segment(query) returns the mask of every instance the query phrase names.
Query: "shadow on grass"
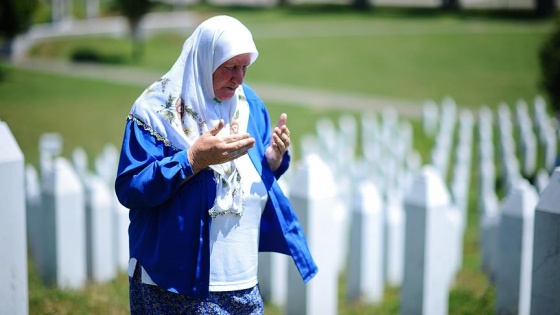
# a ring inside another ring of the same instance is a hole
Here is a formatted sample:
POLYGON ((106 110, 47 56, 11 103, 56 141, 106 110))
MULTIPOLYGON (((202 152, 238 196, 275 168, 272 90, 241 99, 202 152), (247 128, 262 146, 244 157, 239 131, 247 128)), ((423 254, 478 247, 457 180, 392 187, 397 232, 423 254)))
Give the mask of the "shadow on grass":
POLYGON ((84 62, 91 63, 108 64, 113 65, 126 64, 130 61, 125 57, 121 55, 117 54, 112 54, 104 53, 100 52, 95 49, 88 47, 80 47, 73 51, 70 57, 71 61, 76 62, 84 62))

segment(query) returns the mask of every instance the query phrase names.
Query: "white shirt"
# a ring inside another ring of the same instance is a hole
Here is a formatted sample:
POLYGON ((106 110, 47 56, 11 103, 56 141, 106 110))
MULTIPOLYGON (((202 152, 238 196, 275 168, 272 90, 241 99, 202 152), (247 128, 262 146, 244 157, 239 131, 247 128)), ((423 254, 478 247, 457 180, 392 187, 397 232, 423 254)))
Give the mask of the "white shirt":
POLYGON ((259 235, 261 215, 268 197, 266 188, 247 154, 234 161, 242 178, 244 212, 242 216, 231 214, 219 215, 212 219, 210 235, 210 291, 231 291, 251 288, 257 284, 258 257, 259 235))

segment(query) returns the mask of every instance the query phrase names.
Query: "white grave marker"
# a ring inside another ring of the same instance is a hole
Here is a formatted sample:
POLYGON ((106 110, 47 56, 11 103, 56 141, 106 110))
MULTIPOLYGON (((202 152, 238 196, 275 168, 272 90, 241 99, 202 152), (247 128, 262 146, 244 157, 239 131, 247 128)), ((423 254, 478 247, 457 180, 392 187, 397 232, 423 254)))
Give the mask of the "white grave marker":
POLYGON ((560 250, 560 238, 558 233, 560 225, 560 181, 560 168, 556 168, 551 177, 548 185, 541 194, 538 203, 536 207, 534 227, 535 228, 532 268, 531 314, 556 314, 560 309, 560 250))
POLYGON ((0 257, 2 257, 2 266, 0 270, 0 313, 13 315, 28 314, 28 282, 26 228, 25 191, 24 157, 19 146, 6 123, 0 121, 0 212, 2 218, 0 222, 0 257))
POLYGON ((341 236, 337 231, 332 211, 337 199, 335 182, 330 167, 317 155, 309 155, 298 166, 291 183, 290 196, 294 208, 306 235, 311 252, 321 271, 307 284, 303 283, 299 274, 292 263, 288 271, 288 293, 285 314, 292 315, 333 315, 337 313, 338 277, 338 268, 336 259, 337 249, 333 250, 334 241, 341 236))
POLYGON ((514 182, 511 190, 501 206, 501 215, 498 239, 498 261, 496 286, 497 290, 496 307, 497 314, 517 314, 524 315, 529 314, 530 309, 533 242, 534 216, 538 196, 534 188, 523 178, 514 182))

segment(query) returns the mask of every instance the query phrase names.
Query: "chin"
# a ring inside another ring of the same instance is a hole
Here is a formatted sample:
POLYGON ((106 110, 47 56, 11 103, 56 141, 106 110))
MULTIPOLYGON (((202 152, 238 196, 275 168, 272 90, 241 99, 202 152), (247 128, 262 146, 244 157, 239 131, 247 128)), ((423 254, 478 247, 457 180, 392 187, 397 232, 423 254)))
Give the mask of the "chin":
POLYGON ((218 97, 217 98, 221 101, 226 101, 232 98, 234 94, 235 93, 230 93, 226 95, 221 95, 218 97))

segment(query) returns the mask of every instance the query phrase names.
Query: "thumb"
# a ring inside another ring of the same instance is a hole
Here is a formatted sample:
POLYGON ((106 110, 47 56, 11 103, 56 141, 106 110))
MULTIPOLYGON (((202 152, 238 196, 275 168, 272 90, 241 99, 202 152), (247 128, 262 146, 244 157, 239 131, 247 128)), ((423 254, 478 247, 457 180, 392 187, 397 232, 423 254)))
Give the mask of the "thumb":
POLYGON ((279 118, 277 126, 279 127, 283 127, 281 126, 286 125, 287 118, 287 114, 286 113, 282 113, 279 118))
POLYGON ((225 124, 223 119, 219 119, 221 120, 208 131, 211 135, 216 136, 223 128, 225 124))

